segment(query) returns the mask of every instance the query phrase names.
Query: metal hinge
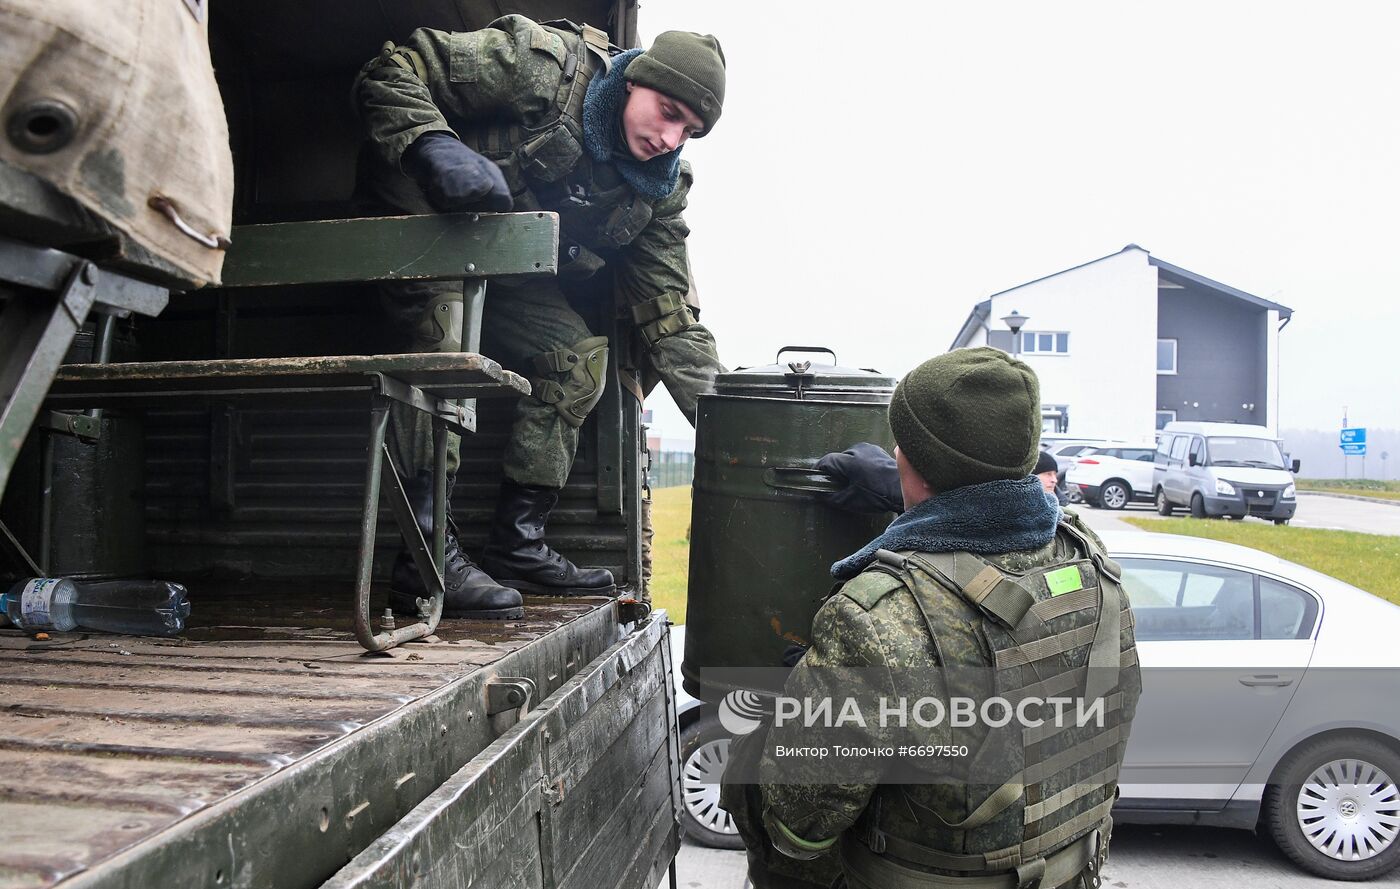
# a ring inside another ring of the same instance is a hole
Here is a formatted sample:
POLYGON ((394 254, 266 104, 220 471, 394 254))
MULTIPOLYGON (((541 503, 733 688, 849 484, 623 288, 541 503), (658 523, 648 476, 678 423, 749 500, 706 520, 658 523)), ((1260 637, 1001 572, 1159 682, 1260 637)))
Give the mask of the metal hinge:
POLYGON ((491 716, 515 710, 527 710, 535 692, 535 684, 531 679, 523 677, 501 677, 486 682, 486 715, 491 716))
POLYGON ((47 430, 73 436, 87 443, 93 443, 101 438, 103 422, 100 418, 95 418, 85 415, 46 410, 41 413, 38 419, 38 425, 47 430))

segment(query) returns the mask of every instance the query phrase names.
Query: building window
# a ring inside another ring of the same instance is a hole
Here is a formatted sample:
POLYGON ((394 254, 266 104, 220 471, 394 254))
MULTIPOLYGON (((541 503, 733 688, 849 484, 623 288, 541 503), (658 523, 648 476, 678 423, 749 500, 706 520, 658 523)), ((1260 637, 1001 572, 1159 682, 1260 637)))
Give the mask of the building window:
POLYGON ((1172 410, 1160 410, 1156 412, 1156 430, 1163 430, 1167 424, 1176 420, 1176 411, 1172 410))
POLYGON ((1022 339, 1022 354, 1068 354, 1068 332, 1043 332, 1023 331, 1021 335, 1022 339))
POLYGON ((1157 373, 1164 375, 1175 375, 1177 371, 1177 339, 1157 339, 1157 373))

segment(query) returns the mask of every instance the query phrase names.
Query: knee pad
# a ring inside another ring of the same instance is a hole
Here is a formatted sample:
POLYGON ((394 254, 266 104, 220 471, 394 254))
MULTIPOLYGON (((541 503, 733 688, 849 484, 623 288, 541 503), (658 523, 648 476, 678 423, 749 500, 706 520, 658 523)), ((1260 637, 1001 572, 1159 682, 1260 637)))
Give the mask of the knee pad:
POLYGON ((533 363, 540 374, 566 374, 562 380, 544 377, 532 381, 532 393, 537 400, 554 407, 569 424, 575 427, 581 426, 588 414, 602 397, 609 350, 607 336, 587 338, 567 348, 534 356, 533 363))
POLYGON ((658 342, 665 337, 681 332, 697 323, 693 313, 685 300, 685 295, 677 292, 669 292, 631 307, 631 312, 633 319, 650 349, 654 350, 658 342))
POLYGON ((414 332, 414 346, 416 352, 460 352, 463 334, 464 315, 463 298, 460 292, 435 295, 424 307, 414 332))

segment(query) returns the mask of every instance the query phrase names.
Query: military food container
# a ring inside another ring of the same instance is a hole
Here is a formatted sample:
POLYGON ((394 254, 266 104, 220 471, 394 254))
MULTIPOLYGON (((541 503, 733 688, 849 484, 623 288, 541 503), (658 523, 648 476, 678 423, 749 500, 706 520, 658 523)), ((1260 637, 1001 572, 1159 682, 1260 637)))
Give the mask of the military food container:
POLYGON ((779 363, 720 374, 712 391, 699 399, 693 498, 686 642, 682 671, 685 690, 704 701, 717 702, 738 683, 706 674, 706 670, 781 666, 786 648, 809 641, 812 617, 833 586, 829 565, 861 548, 887 526, 890 515, 855 515, 827 505, 826 496, 839 487, 815 466, 820 457, 863 441, 894 449, 886 412, 896 381, 876 371, 838 366, 831 350, 792 346, 778 352, 779 363), (782 360, 785 355, 825 352, 832 364, 782 360))

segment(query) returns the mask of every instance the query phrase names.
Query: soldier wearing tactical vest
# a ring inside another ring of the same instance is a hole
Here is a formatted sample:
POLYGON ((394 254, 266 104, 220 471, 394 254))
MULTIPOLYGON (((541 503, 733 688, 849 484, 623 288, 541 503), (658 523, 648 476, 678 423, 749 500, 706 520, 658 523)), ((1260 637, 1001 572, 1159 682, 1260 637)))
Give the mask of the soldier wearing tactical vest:
MULTIPOLYGON (((602 395, 609 362, 609 340, 592 332, 566 299, 568 285, 608 267, 618 305, 630 319, 637 337, 642 390, 662 381, 693 424, 698 396, 721 370, 712 334, 695 320, 683 214, 693 175, 679 156, 684 141, 708 134, 720 116, 725 84, 725 60, 715 37, 675 31, 661 33, 648 51, 618 52, 599 29, 562 22, 543 24, 508 14, 481 31, 459 34, 419 28, 401 45, 390 44, 362 69, 354 86, 355 99, 373 147, 366 181, 376 199, 398 213, 545 209, 561 215, 559 278, 491 282, 481 332, 490 352, 532 374, 532 394, 519 401, 504 459, 504 478, 481 568, 471 564, 450 534, 446 615, 505 619, 521 616, 520 591, 551 595, 612 593, 611 573, 577 566, 545 544, 545 526, 572 467, 582 424, 602 395)), ((464 312, 461 282, 386 284, 381 299, 400 328, 413 332, 413 351, 459 351, 464 312)), ((409 487, 421 524, 428 524, 432 443, 430 423, 419 411, 395 410, 392 429, 397 461, 413 478, 409 487)), ((405 552, 395 565, 392 604, 412 612, 424 589, 405 552)), ((456 474, 459 441, 450 435, 448 475, 456 474)))
MULTIPOLYGON (((859 732, 873 746, 940 745, 969 748, 967 755, 898 763, 899 781, 843 782, 836 765, 826 783, 785 778, 774 748, 814 743, 808 729, 788 724, 746 736, 734 745, 731 761, 757 761, 762 784, 725 786, 721 802, 736 818, 748 849, 751 878, 756 888, 828 886, 842 878, 852 889, 935 887, 974 889, 1087 889, 1099 886, 1107 854, 1118 771, 1140 689, 1131 610, 1119 584, 1119 570, 1093 532, 1058 507, 1031 472, 1037 460, 1040 416, 1038 381, 1029 367, 994 348, 954 351, 925 362, 899 383, 889 410, 904 511, 882 536, 832 568, 843 583, 814 618, 811 644, 787 680, 784 696, 801 700, 832 694, 831 672, 851 668, 888 680, 881 693, 893 699, 1070 698, 1103 702, 1101 719, 1059 721, 1034 708, 1005 728, 871 724, 859 732)), ((881 763, 878 775, 896 771, 881 763)))

